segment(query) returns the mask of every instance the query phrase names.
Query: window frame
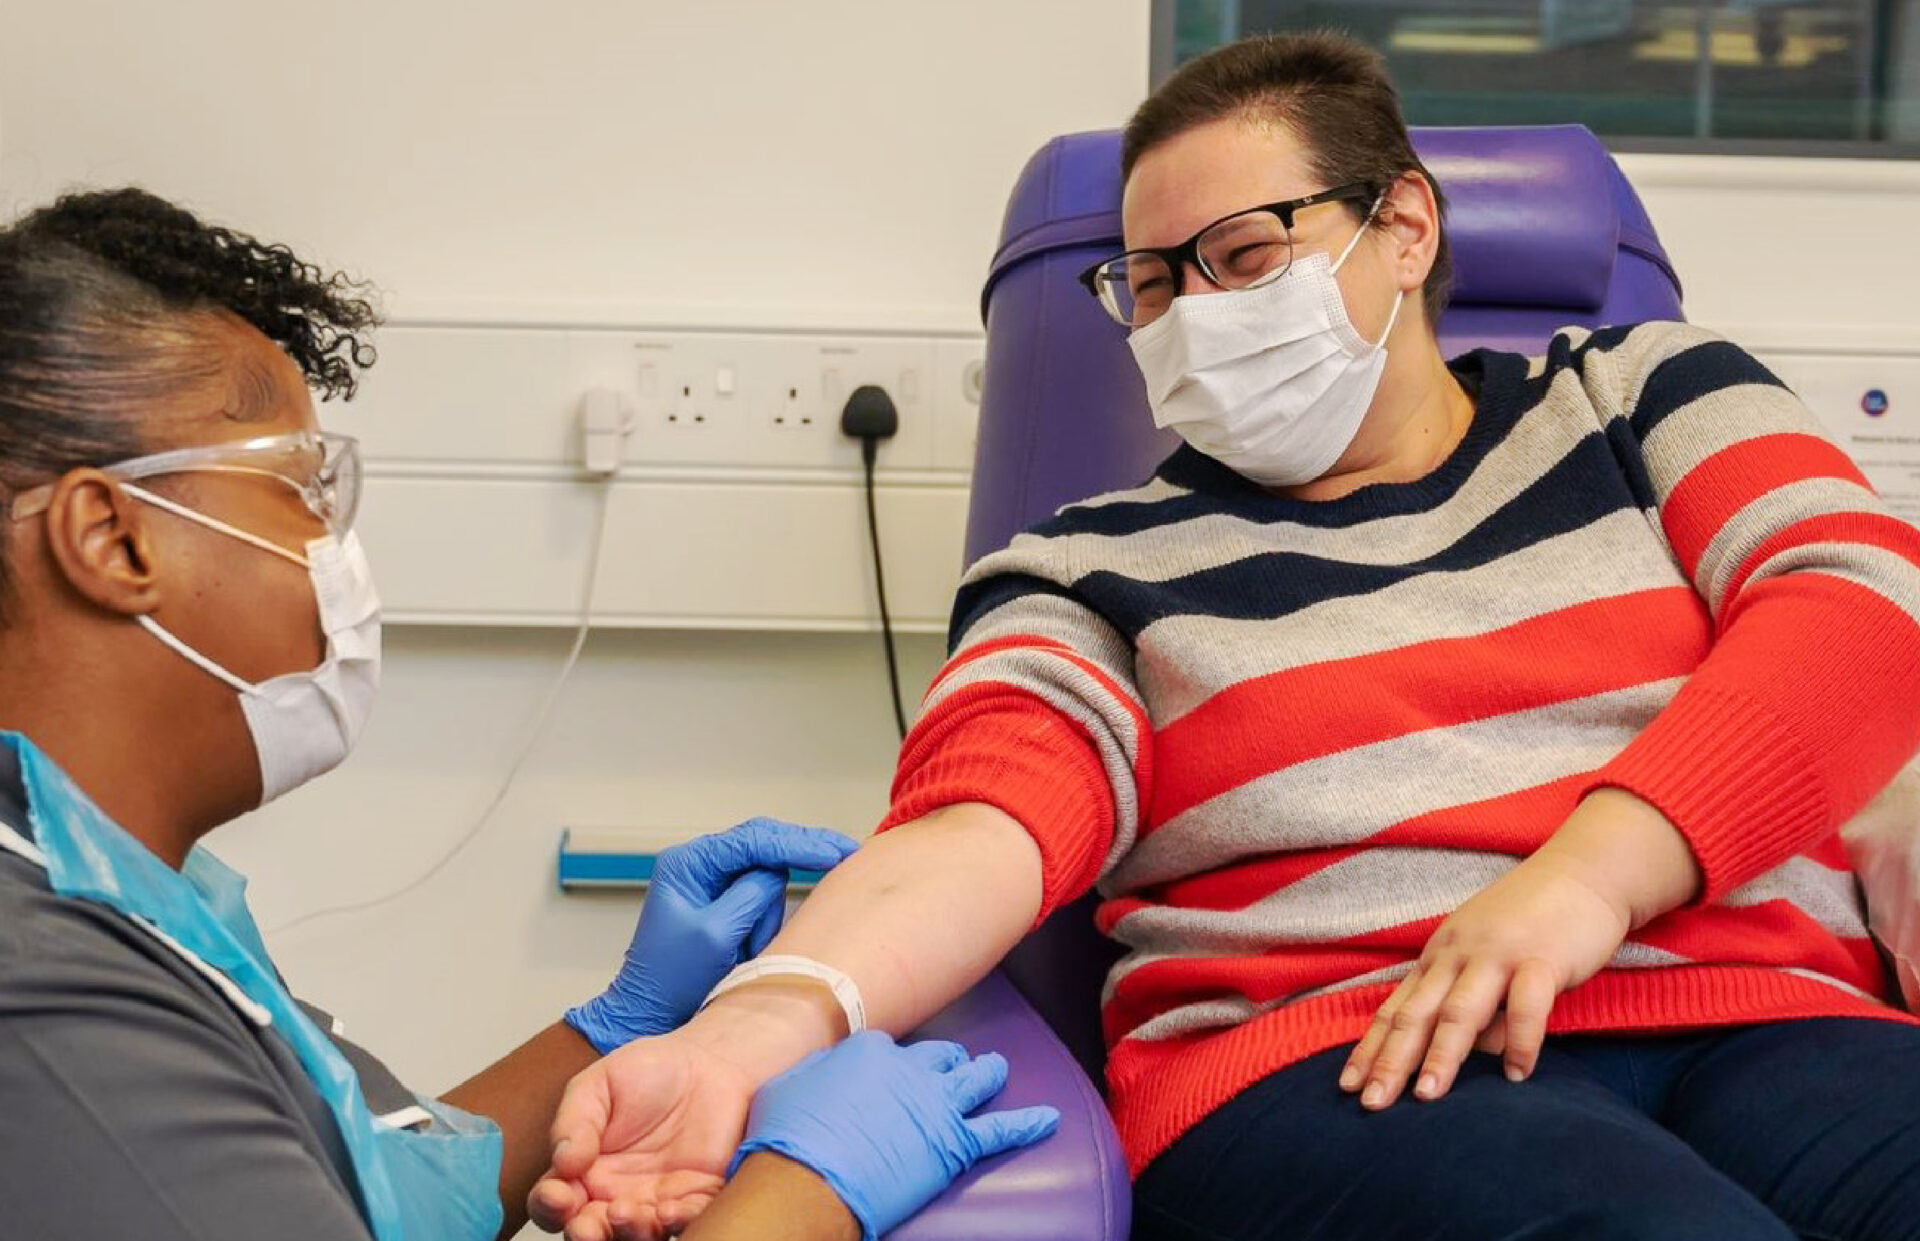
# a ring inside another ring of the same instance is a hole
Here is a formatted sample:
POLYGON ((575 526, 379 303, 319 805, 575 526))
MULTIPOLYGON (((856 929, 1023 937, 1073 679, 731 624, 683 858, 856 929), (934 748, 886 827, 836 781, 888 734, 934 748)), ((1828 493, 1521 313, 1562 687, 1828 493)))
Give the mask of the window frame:
MULTIPOLYGON (((1920 139, 1876 141, 1845 139, 1698 138, 1673 136, 1637 136, 1597 133, 1607 150, 1622 154, 1699 155, 1799 158, 1896 160, 1920 160, 1920 139)), ((1181 0, 1150 0, 1149 91, 1156 89, 1178 68, 1174 61, 1178 10, 1181 0)), ((1418 128, 1421 122, 1410 119, 1409 124, 1418 128)))

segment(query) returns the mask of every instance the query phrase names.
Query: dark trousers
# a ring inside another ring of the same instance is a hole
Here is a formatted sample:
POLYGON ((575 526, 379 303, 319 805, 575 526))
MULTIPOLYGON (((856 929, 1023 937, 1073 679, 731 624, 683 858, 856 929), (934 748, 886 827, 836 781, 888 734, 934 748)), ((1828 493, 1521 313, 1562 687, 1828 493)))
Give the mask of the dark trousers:
POLYGON ((1474 1054, 1449 1095, 1431 1104, 1404 1098, 1383 1113, 1369 1114, 1335 1084, 1350 1046, 1332 1050, 1273 1074, 1231 1099, 1152 1163, 1136 1181, 1134 1241, 1792 1241, 1885 1241, 1920 1237, 1920 1027, 1869 1019, 1820 1019, 1654 1038, 1551 1037, 1531 1081, 1509 1084, 1494 1057, 1474 1054))

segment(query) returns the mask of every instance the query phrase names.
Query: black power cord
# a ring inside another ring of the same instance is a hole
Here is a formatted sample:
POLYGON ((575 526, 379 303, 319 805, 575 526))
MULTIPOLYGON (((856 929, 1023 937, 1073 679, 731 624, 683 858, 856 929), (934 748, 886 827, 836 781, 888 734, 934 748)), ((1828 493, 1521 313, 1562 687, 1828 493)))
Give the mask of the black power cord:
POLYGON ((875 468, 879 442, 898 433, 899 418, 894 402, 884 389, 875 385, 861 385, 852 392, 842 412, 840 423, 843 434, 860 440, 864 472, 866 506, 893 711, 899 736, 904 741, 908 729, 901 697, 896 649, 885 584, 876 507, 875 468))

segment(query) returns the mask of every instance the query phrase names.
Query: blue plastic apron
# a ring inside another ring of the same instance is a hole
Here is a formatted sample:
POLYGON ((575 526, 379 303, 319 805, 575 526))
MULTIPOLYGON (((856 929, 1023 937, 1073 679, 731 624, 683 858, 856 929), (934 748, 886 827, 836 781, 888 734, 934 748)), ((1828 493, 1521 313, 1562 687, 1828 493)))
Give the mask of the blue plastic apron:
POLYGON ((336 1121, 354 1168, 363 1216, 377 1241, 491 1241, 504 1220, 497 1194, 502 1154, 501 1134, 493 1122, 421 1096, 417 1101, 433 1120, 425 1129, 399 1128, 374 1117, 365 1101, 356 1075, 338 1048, 295 1003, 279 978, 244 899, 245 880, 205 851, 195 847, 178 873, 107 817, 50 758, 18 733, 0 732, 0 741, 17 755, 34 840, 30 842, 0 824, 0 846, 45 866, 54 892, 116 909, 209 977, 257 1024, 270 1025, 295 1054, 336 1121))

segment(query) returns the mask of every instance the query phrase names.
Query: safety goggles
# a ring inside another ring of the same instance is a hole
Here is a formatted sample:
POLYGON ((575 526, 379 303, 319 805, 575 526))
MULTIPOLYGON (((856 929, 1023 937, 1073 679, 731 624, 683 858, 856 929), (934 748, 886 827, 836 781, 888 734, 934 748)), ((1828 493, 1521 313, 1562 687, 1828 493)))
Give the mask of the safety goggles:
MULTIPOLYGON (((360 496, 362 471, 358 440, 350 435, 317 431, 301 431, 246 440, 169 450, 103 466, 101 471, 120 480, 131 481, 178 473, 221 473, 265 478, 290 487, 335 536, 343 536, 352 526, 360 496)), ((45 512, 51 500, 54 484, 48 482, 18 494, 12 503, 11 518, 18 520, 45 512)))

